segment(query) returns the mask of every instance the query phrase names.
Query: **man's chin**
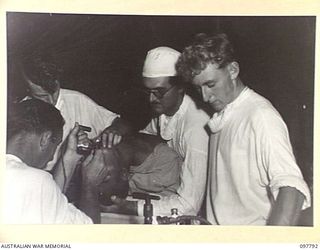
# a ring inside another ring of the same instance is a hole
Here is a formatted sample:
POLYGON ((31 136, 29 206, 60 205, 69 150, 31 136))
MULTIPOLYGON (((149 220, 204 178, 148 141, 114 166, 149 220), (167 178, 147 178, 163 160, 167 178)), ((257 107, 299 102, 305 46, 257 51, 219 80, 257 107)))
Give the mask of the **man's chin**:
POLYGON ((163 114, 164 110, 163 110, 162 106, 156 105, 152 105, 151 108, 152 108, 152 112, 157 115, 159 115, 163 114))
POLYGON ((210 105, 210 106, 214 111, 215 112, 219 112, 223 110, 224 109, 224 105, 223 105, 219 102, 216 102, 208 104, 210 105))

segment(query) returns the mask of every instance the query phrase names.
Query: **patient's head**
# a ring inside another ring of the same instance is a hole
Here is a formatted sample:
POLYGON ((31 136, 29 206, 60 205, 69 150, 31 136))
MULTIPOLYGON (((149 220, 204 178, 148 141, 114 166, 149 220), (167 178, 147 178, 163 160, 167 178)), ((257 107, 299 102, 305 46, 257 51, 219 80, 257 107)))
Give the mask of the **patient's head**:
POLYGON ((145 160, 153 151, 155 146, 163 140, 156 136, 138 133, 134 135, 123 138, 120 144, 107 151, 105 155, 105 161, 107 165, 109 176, 104 183, 100 184, 100 202, 104 205, 111 205, 112 203, 110 199, 111 195, 116 195, 119 197, 124 198, 128 195, 129 187, 128 180, 129 170, 130 166, 136 166, 142 164, 145 160))

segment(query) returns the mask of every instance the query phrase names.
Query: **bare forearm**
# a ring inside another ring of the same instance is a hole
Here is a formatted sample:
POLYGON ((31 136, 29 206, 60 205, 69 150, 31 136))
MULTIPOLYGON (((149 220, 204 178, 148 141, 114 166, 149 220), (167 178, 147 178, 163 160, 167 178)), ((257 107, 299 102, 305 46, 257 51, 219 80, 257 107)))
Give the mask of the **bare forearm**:
POLYGON ((98 200, 98 190, 96 186, 88 184, 84 184, 82 187, 80 200, 79 204, 79 208, 91 218, 95 224, 100 224, 101 222, 100 209, 100 204, 98 200))
POLYGON ((292 187, 281 187, 277 199, 273 207, 267 224, 270 225, 277 225, 288 226, 295 225, 298 221, 301 210, 303 204, 304 198, 303 194, 296 189, 292 187))

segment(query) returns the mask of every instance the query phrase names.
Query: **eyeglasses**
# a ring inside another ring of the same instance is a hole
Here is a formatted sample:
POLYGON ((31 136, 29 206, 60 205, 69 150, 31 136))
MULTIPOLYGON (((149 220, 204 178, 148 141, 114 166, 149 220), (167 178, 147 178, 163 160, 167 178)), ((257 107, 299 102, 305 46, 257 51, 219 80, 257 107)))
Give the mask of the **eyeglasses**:
POLYGON ((169 88, 167 89, 161 89, 163 88, 157 89, 141 89, 144 94, 148 95, 153 94, 156 98, 161 99, 172 89, 176 86, 174 85, 169 88))

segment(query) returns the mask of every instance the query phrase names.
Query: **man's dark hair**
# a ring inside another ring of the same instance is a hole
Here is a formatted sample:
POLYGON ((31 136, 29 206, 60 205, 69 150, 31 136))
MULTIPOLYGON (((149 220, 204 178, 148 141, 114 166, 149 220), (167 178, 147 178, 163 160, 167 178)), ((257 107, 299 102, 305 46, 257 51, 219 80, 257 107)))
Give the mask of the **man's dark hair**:
POLYGON ((176 67, 178 74, 182 77, 187 81, 190 81, 203 70, 204 70, 209 63, 217 64, 219 68, 223 68, 229 63, 235 60, 234 50, 232 45, 226 34, 219 34, 211 36, 201 33, 197 34, 195 40, 192 45, 185 48, 180 57, 177 63, 176 67))
POLYGON ((40 86, 49 93, 52 94, 57 90, 59 81, 61 76, 62 70, 57 64, 53 58, 51 54, 43 54, 36 52, 24 57, 20 59, 20 69, 22 74, 24 78, 29 80, 33 83, 40 86))
POLYGON ((7 131, 7 141, 11 139, 12 137, 21 133, 31 133, 40 134, 46 131, 51 131, 54 137, 63 131, 64 119, 58 110, 52 105, 37 99, 30 99, 19 103, 15 104, 11 107, 8 112, 7 131))

